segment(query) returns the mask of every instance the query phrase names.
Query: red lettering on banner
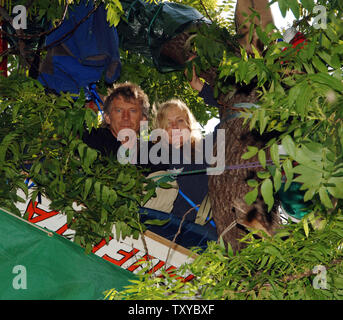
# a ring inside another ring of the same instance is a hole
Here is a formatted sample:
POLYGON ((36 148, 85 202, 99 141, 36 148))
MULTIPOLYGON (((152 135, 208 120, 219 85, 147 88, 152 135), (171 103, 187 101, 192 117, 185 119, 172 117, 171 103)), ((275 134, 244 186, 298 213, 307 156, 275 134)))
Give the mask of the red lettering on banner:
MULTIPOLYGON (((177 274, 173 273, 174 269, 176 272, 177 268, 175 266, 171 266, 165 270, 168 273, 169 277, 175 277, 176 275, 177 274)), ((191 274, 189 275, 185 278, 180 276, 175 279, 181 279, 183 283, 184 282, 191 281, 195 276, 191 274)), ((162 275, 158 276, 161 277, 165 277, 162 275)))
MULTIPOLYGON (((28 221, 34 224, 48 219, 61 213, 57 211, 49 211, 49 212, 37 207, 38 201, 33 204, 32 200, 30 200, 25 211, 28 215, 28 221)), ((128 252, 122 249, 118 250, 116 253, 124 256, 118 260, 113 258, 106 254, 103 255, 102 258, 120 267, 126 262, 137 254, 137 253, 141 251, 135 248, 128 252)), ((142 265, 142 263, 148 260, 156 259, 155 257, 145 254, 143 257, 126 268, 128 271, 133 272, 142 265)), ((191 281, 195 276, 191 274, 186 277, 186 278, 179 276, 173 271, 177 269, 175 266, 171 266, 165 270, 171 277, 178 277, 175 279, 180 279, 184 282, 191 281)), ((104 239, 97 245, 93 247, 92 253, 96 253, 100 249, 106 245, 114 238, 110 237, 108 242, 104 239)), ((161 260, 158 260, 157 264, 148 271, 148 273, 154 273, 160 269, 165 265, 165 262, 161 260)), ((54 232, 61 235, 68 229, 68 225, 64 223, 59 229, 54 232)), ((164 277, 161 274, 160 277, 164 277)))
POLYGON ((28 221, 32 223, 35 223, 40 222, 58 214, 60 213, 57 211, 52 211, 48 212, 41 209, 37 207, 38 202, 35 202, 33 206, 32 200, 31 199, 26 209, 26 213, 28 213, 28 221))
POLYGON ((111 257, 106 254, 101 257, 104 258, 104 259, 118 266, 121 266, 127 261, 131 258, 137 253, 139 252, 139 250, 134 248, 134 249, 129 252, 127 252, 124 250, 118 250, 118 252, 116 253, 123 255, 123 258, 119 260, 115 259, 111 257))
MULTIPOLYGON (((92 250, 92 253, 95 253, 105 245, 107 244, 107 241, 104 239, 100 241, 99 244, 95 245, 92 250)), ((114 237, 109 237, 109 241, 111 241, 113 238, 114 237)))
POLYGON ((149 259, 153 259, 155 258, 147 254, 145 255, 137 261, 127 268, 127 270, 132 272, 136 270, 141 264, 143 262, 148 260, 149 259))
POLYGON ((60 235, 64 235, 63 234, 67 229, 68 231, 68 226, 69 225, 65 224, 57 230, 55 232, 60 235))
POLYGON ((172 277, 176 276, 176 274, 171 272, 172 270, 176 270, 176 267, 174 266, 170 266, 167 270, 166 268, 166 272, 170 275, 168 276, 172 277))
MULTIPOLYGON (((48 219, 59 214, 61 213, 57 211, 50 211, 48 212, 36 206, 40 203, 36 202, 33 204, 32 200, 31 199, 27 206, 26 213, 28 213, 28 221, 35 224, 37 223, 48 219)), ((56 231, 56 233, 62 235, 68 228, 68 226, 69 225, 65 224, 56 231)))
POLYGON ((186 282, 190 281, 195 278, 195 276, 191 274, 185 278, 183 278, 182 282, 186 282))
POLYGON ((154 273, 165 265, 165 262, 161 260, 159 260, 159 261, 153 268, 148 271, 148 273, 154 273))

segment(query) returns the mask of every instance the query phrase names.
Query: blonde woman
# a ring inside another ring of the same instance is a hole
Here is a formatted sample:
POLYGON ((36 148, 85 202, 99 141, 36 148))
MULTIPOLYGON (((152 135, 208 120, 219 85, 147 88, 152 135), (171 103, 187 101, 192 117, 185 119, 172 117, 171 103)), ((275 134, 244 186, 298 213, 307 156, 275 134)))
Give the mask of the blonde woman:
MULTIPOLYGON (((164 129, 165 135, 161 138, 164 140, 162 144, 165 148, 169 148, 169 165, 172 170, 180 170, 187 172, 197 170, 206 169, 207 165, 202 154, 203 150, 203 141, 199 127, 194 116, 185 103, 178 99, 173 99, 163 103, 158 109, 156 120, 156 127, 160 129, 164 129)), ((181 217, 193 207, 201 204, 208 191, 208 177, 205 172, 182 175, 178 175, 177 180, 179 187, 179 193, 174 203, 174 207, 171 213, 176 216, 181 217)), ((186 219, 194 222, 197 210, 195 209, 187 214, 186 219)))
POLYGON ((185 145, 190 144, 193 152, 196 147, 200 142, 202 138, 199 126, 194 116, 190 110, 184 102, 178 99, 172 99, 160 105, 156 118, 156 124, 157 128, 164 129, 168 135, 168 143, 175 148, 181 148, 185 145))

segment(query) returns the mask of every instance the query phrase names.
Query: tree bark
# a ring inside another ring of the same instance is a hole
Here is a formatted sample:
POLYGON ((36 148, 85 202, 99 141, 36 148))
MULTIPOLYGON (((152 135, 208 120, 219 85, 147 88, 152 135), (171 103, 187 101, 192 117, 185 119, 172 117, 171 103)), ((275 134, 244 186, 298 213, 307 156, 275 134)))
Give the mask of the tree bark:
MULTIPOLYGON (((253 189, 247 185, 247 180, 252 179, 258 180, 256 173, 264 169, 260 167, 255 168, 244 168, 224 171, 221 175, 213 175, 209 176, 209 194, 211 201, 213 218, 217 227, 217 231, 218 235, 223 237, 224 242, 229 242, 235 252, 243 248, 244 244, 238 241, 246 234, 246 228, 252 228, 262 230, 271 236, 278 225, 278 216, 275 208, 268 214, 267 208, 260 195, 254 204, 249 206, 244 199, 245 194, 253 189), (229 231, 227 226, 231 226, 229 231)), ((220 129, 225 129, 225 148, 226 166, 247 165, 253 162, 258 162, 257 156, 245 161, 241 157, 247 150, 247 146, 254 146, 260 148, 264 147, 270 136, 266 135, 261 135, 256 131, 250 131, 249 124, 243 125, 243 118, 235 118, 230 120, 221 122, 220 129)), ((245 87, 239 89, 226 106, 227 108, 224 117, 233 109, 234 104, 244 102, 257 103, 257 95, 256 90, 249 87, 245 87)))

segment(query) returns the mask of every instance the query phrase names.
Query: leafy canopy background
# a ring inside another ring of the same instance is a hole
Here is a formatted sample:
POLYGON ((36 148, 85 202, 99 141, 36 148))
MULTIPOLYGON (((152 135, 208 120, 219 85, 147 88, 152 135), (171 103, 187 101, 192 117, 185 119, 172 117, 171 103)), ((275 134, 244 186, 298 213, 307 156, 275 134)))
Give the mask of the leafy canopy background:
MULTIPOLYGON (((282 50, 287 44, 275 41, 282 35, 271 26, 264 32, 257 27, 256 32, 265 45, 264 55, 256 53, 248 57, 242 48, 241 55, 234 54, 231 41, 225 41, 232 33, 232 21, 221 21, 213 2, 193 1, 185 3, 195 6, 215 22, 209 29, 200 29, 192 44, 198 54, 197 69, 204 72, 212 68, 218 70, 214 89, 217 96, 234 94, 235 84, 255 83, 260 93, 260 108, 246 112, 246 124, 262 133, 276 130, 280 137, 269 141, 264 149, 251 148, 245 159, 258 153, 261 164, 265 166, 266 152, 269 147, 274 165, 262 171, 258 181, 249 181, 252 191, 245 199, 250 203, 255 201, 258 189, 271 209, 274 196, 281 186, 281 173, 285 172, 287 189, 291 182, 300 182, 312 212, 297 225, 291 224, 281 230, 280 234, 272 238, 256 239, 251 232, 245 239, 250 245, 235 256, 222 244, 211 243, 206 251, 189 267, 196 277, 195 281, 188 283, 179 282, 169 277, 154 279, 148 275, 114 298, 157 298, 254 299, 340 299, 342 294, 341 263, 343 176, 342 152, 343 144, 342 113, 343 7, 341 1, 311 0, 293 1, 278 0, 278 4, 283 15, 290 9, 297 19, 297 25, 309 41, 306 48, 299 51, 295 49, 282 50), (323 5, 327 11, 327 28, 314 29, 310 23, 315 5, 323 5), (313 285, 316 275, 313 270, 316 265, 325 265, 327 289, 315 289, 313 285), (276 150, 281 143, 288 154, 281 157, 276 150)), ((0 200, 3 207, 16 212, 14 202, 20 201, 16 193, 18 188, 28 193, 24 180, 29 177, 37 184, 33 197, 40 191, 53 200, 52 209, 64 211, 72 228, 76 230, 76 241, 89 250, 101 239, 110 237, 112 226, 116 223, 117 235, 137 235, 146 228, 139 223, 138 206, 152 196, 155 186, 147 182, 137 169, 131 166, 120 167, 111 159, 101 157, 97 152, 84 145, 80 139, 85 125, 88 129, 98 125, 96 115, 84 107, 84 100, 82 96, 75 102, 70 95, 47 95, 41 85, 27 76, 27 67, 17 53, 9 57, 11 74, 9 78, 0 77, 0 200), (76 202, 84 205, 81 212, 75 211, 72 204, 76 202)), ((146 91, 153 103, 177 96, 185 100, 201 123, 205 124, 217 111, 207 107, 190 89, 183 75, 179 73, 158 74, 143 57, 122 51, 123 72, 120 81, 129 80, 139 83, 146 91)), ((31 22, 44 18, 56 25, 61 18, 64 8, 70 2, 39 0, 31 3, 28 11, 31 22)), ((116 25, 121 14, 119 1, 107 0, 109 22, 116 25)), ((3 6, 10 12, 15 2, 4 1, 3 6)), ((232 8, 229 0, 218 11, 232 8)))

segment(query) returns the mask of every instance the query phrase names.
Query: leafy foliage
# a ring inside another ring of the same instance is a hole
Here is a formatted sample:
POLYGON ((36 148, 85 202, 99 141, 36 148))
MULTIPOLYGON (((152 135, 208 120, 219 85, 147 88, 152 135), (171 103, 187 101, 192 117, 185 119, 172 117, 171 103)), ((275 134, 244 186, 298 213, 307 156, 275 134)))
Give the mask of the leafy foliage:
MULTIPOLYGON (((242 58, 236 59, 234 64, 222 64, 221 73, 226 76, 234 75, 237 82, 248 84, 255 80, 261 92, 260 108, 251 111, 247 110, 245 115, 251 129, 257 129, 260 133, 275 131, 279 133, 279 137, 268 142, 266 148, 270 147, 274 167, 261 184, 262 196, 265 185, 270 184, 272 176, 274 188, 269 187, 265 198, 272 202, 272 193, 278 191, 282 179, 281 172, 285 172, 286 180, 285 191, 293 181, 303 184, 301 190, 305 190, 304 201, 312 200, 314 212, 324 212, 335 207, 339 207, 343 196, 342 191, 343 181, 341 173, 342 161, 342 117, 341 110, 343 86, 342 81, 342 64, 343 56, 341 39, 343 34, 342 16, 340 11, 328 11, 327 29, 316 29, 308 25, 303 26, 302 30, 309 42, 296 48, 291 48, 283 42, 274 42, 281 35, 275 32, 270 38, 263 31, 260 38, 265 40, 266 49, 263 57, 256 55, 247 60, 242 58), (278 155, 278 148, 281 144, 287 155, 278 155), (280 49, 285 46, 290 48, 284 51, 280 49)), ((254 154, 246 154, 247 159, 254 154)), ((306 2, 308 8, 313 7, 306 2)))
POLYGON ((179 270, 180 276, 185 272, 191 272, 196 278, 189 282, 183 282, 163 273, 164 277, 155 277, 145 274, 141 275, 139 281, 135 281, 120 292, 108 292, 105 299, 128 299, 132 300, 149 299, 171 300, 175 299, 234 300, 275 300, 342 299, 343 285, 341 273, 343 264, 342 239, 343 222, 341 214, 332 217, 325 227, 320 230, 311 229, 310 233, 307 237, 301 224, 292 224, 285 226, 272 238, 267 237, 256 239, 254 233, 248 234, 242 241, 248 243, 247 247, 234 255, 230 247, 226 248, 223 243, 210 242, 208 248, 196 258, 194 262, 179 270), (316 269, 322 270, 321 274, 316 269))
POLYGON ((150 63, 147 59, 137 54, 134 54, 130 52, 121 52, 122 70, 118 82, 130 81, 139 84, 148 96, 149 96, 150 104, 153 105, 151 116, 153 120, 159 104, 169 99, 177 97, 186 103, 195 115, 200 125, 204 126, 212 117, 218 117, 218 109, 213 107, 208 106, 198 96, 190 86, 185 76, 180 72, 159 73, 150 63))
MULTIPOLYGON (((196 277, 194 281, 185 283, 170 277, 166 273, 164 278, 146 275, 122 292, 108 297, 120 299, 342 299, 342 203, 343 195, 342 152, 343 144, 342 115, 342 39, 342 1, 304 0, 296 1, 276 0, 284 17, 290 9, 298 19, 296 23, 309 42, 301 51, 277 40, 283 36, 270 25, 264 33, 258 26, 256 32, 266 47, 262 56, 257 51, 249 58, 245 51, 239 48, 232 32, 232 19, 226 24, 217 16, 218 10, 209 6, 204 9, 201 1, 190 1, 206 15, 210 14, 214 23, 208 28, 200 28, 192 43, 199 57, 193 61, 199 71, 216 70, 215 94, 234 95, 236 84, 254 84, 260 92, 259 108, 246 110, 246 124, 262 133, 276 131, 279 137, 268 142, 262 151, 250 146, 244 159, 257 155, 264 169, 258 174, 259 180, 247 181, 252 190, 245 198, 248 203, 254 203, 260 189, 265 202, 271 209, 276 192, 280 189, 284 172, 286 189, 294 182, 300 182, 305 193, 304 200, 311 201, 311 213, 304 218, 301 223, 284 226, 276 236, 258 238, 253 231, 244 240, 249 245, 236 255, 222 244, 210 243, 208 249, 199 255, 196 261, 178 272, 191 271, 196 277), (327 28, 315 29, 310 24, 315 4, 324 6, 327 11, 327 28), (314 268, 320 264, 326 268, 327 289, 316 289, 314 283, 316 276, 314 268), (267 166, 266 160, 269 152, 274 166, 267 166), (286 155, 280 155, 278 151, 281 144, 285 150, 286 155)), ((14 212, 18 187, 28 194, 24 180, 28 177, 35 181, 34 198, 40 191, 53 200, 52 208, 66 212, 71 227, 76 230, 76 241, 89 249, 101 239, 110 237, 113 223, 117 226, 117 235, 136 235, 145 228, 138 222, 137 205, 145 200, 143 190, 148 192, 156 186, 148 183, 135 167, 118 165, 115 161, 103 157, 83 144, 80 138, 85 127, 89 129, 97 124, 97 119, 91 110, 85 108, 82 97, 75 101, 70 95, 47 95, 39 82, 13 72, 8 79, 0 77, 0 204, 14 212), (81 211, 75 210, 75 204, 80 205, 81 211)), ((192 93, 182 73, 159 74, 142 57, 122 51, 123 70, 120 81, 130 80, 141 85, 154 103, 176 96, 180 97, 191 107, 201 124, 216 114, 192 93)), ((29 8, 30 17, 44 17, 55 25, 61 18, 66 1, 39 1, 29 8)), ((109 22, 115 25, 121 12, 118 1, 106 0, 109 22)), ((226 1, 219 10, 232 9, 232 1, 226 1)), ((14 2, 5 1, 6 9, 10 12, 14 2)), ((12 72, 18 60, 13 60, 12 72)))
POLYGON ((118 294, 106 296, 115 299, 222 299, 342 299, 342 282, 341 278, 342 258, 341 246, 342 240, 342 119, 341 109, 342 101, 342 4, 338 1, 290 1, 278 0, 283 17, 290 9, 298 19, 296 23, 309 42, 303 47, 294 48, 283 42, 276 41, 283 36, 271 26, 264 31, 256 27, 256 31, 266 48, 261 56, 257 51, 249 58, 243 49, 239 57, 223 43, 219 45, 211 41, 207 43, 211 50, 222 50, 219 65, 211 59, 205 45, 198 42, 197 51, 204 64, 199 67, 205 71, 210 66, 218 68, 219 75, 215 82, 218 93, 230 95, 234 94, 233 82, 244 85, 254 84, 260 92, 259 108, 245 110, 246 124, 260 132, 277 132, 278 136, 267 143, 265 148, 260 150, 251 146, 243 157, 247 159, 257 154, 264 170, 258 173, 259 181, 251 180, 247 182, 253 189, 246 197, 247 202, 252 203, 256 200, 259 188, 265 202, 271 210, 275 195, 281 186, 283 173, 286 191, 292 182, 301 183, 305 201, 310 201, 311 213, 304 217, 300 223, 283 226, 276 236, 257 238, 253 231, 243 239, 249 245, 234 256, 231 249, 223 244, 210 243, 208 249, 197 258, 193 264, 185 265, 183 270, 191 271, 196 277, 194 281, 185 284, 167 276, 162 279, 143 274, 140 281, 118 294), (323 5, 327 12, 327 28, 314 28, 309 23, 315 16, 314 5, 323 5), (273 166, 266 166, 267 151, 273 162, 273 166), (324 274, 317 274, 318 266, 322 266, 324 274), (279 145, 284 148, 286 154, 279 154, 279 145), (324 281, 318 288, 318 282, 324 281))
POLYGON ((80 97, 75 101, 70 94, 55 95, 47 94, 39 82, 25 77, 12 76, 8 78, 0 77, 0 87, 2 93, 0 119, 0 171, 1 187, 0 195, 1 205, 20 214, 14 203, 21 200, 17 195, 18 187, 28 194, 28 188, 24 181, 30 178, 35 184, 32 195, 34 200, 39 192, 45 195, 52 200, 51 209, 63 212, 67 215, 69 227, 76 231, 75 241, 89 250, 103 238, 108 240, 112 235, 112 228, 116 221, 116 237, 131 235, 137 237, 145 228, 139 221, 138 206, 143 202, 146 192, 152 196, 155 186, 151 180, 147 181, 138 169, 131 165, 122 165, 111 159, 101 156, 98 152, 84 144, 81 139, 84 130, 97 126, 98 118, 92 110, 84 107, 84 98, 80 97))

